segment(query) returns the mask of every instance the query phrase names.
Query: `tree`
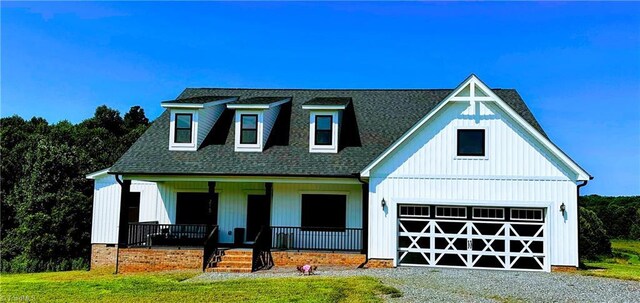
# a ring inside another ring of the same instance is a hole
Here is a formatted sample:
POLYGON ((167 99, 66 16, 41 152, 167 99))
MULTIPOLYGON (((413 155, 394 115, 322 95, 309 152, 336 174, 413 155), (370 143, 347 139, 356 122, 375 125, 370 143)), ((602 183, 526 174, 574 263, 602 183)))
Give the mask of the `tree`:
POLYGON ((124 119, 124 126, 130 130, 138 128, 140 126, 144 126, 145 128, 149 125, 149 121, 145 114, 144 110, 139 106, 134 106, 130 108, 129 112, 125 114, 124 119))
POLYGON ((579 228, 580 226, 579 235, 579 249, 581 257, 587 259, 594 259, 601 255, 607 255, 611 254, 611 244, 609 238, 602 222, 597 216, 596 213, 584 207, 579 207, 579 228))

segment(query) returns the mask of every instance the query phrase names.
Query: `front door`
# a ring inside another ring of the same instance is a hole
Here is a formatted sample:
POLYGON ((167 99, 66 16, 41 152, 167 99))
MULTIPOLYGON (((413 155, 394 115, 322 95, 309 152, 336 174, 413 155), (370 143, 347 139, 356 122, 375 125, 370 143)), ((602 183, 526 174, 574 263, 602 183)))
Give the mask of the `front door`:
POLYGON ((266 195, 248 195, 247 208, 246 238, 246 242, 253 242, 258 233, 263 225, 268 227, 270 219, 270 209, 269 200, 266 195))

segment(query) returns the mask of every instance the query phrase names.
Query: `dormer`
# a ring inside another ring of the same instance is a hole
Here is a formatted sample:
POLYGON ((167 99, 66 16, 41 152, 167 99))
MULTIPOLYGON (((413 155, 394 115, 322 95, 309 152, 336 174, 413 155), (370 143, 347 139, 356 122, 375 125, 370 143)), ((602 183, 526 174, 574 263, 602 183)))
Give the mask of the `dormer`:
POLYGON ((242 99, 227 104, 227 108, 235 110, 235 146, 234 150, 237 152, 262 152, 265 146, 280 111, 281 105, 291 101, 291 97, 254 97, 252 98, 242 99))
POLYGON ((309 152, 314 153, 337 153, 339 149, 339 138, 341 131, 341 124, 344 111, 351 101, 351 98, 326 98, 314 98, 304 103, 301 108, 309 111, 309 152))
POLYGON ((225 104, 229 102, 236 101, 238 97, 218 96, 203 96, 165 101, 161 103, 162 107, 169 109, 170 114, 169 143, 169 150, 182 151, 196 151, 202 144, 207 135, 211 130, 213 126, 225 109, 225 104))

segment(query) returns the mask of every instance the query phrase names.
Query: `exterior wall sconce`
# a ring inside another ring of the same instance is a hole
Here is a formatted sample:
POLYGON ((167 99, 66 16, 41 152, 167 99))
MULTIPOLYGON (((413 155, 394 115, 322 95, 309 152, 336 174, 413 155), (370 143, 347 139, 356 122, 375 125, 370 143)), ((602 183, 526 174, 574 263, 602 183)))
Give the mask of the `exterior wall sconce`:
POLYGON ((384 209, 387 204, 386 203, 385 199, 383 198, 381 202, 381 207, 384 209))
POLYGON ((560 211, 564 217, 565 214, 566 208, 566 207, 564 203, 563 202, 560 206, 560 211))

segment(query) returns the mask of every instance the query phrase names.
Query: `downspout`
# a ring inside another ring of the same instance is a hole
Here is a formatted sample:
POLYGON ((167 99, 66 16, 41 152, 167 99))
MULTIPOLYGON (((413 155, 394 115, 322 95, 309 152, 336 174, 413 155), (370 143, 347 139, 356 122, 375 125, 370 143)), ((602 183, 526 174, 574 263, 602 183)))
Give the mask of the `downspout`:
POLYGON ((365 267, 369 260, 368 255, 369 231, 369 222, 368 218, 369 202, 369 183, 363 180, 360 174, 357 175, 358 179, 362 184, 362 193, 363 211, 362 209, 363 215, 362 219, 363 235, 363 249, 365 256, 365 262, 359 265, 359 269, 365 267))
MULTIPOLYGON (((115 270, 114 274, 118 274, 119 262, 119 254, 120 246, 118 242, 116 245, 116 251, 115 270)), ((124 185, 121 179, 119 179, 120 175, 116 174, 114 177, 114 178, 116 181, 121 187, 121 189, 124 185)), ((118 233, 119 235, 119 232, 118 233)))
MULTIPOLYGON (((580 208, 579 210, 580 205, 579 201, 580 197, 580 188, 586 186, 588 182, 588 180, 584 180, 582 183, 577 185, 577 198, 576 202, 577 206, 577 219, 578 239, 577 251, 578 263, 578 267, 580 267, 580 248, 579 244, 580 238, 580 208)), ((590 177, 591 180, 594 177, 590 177)))

